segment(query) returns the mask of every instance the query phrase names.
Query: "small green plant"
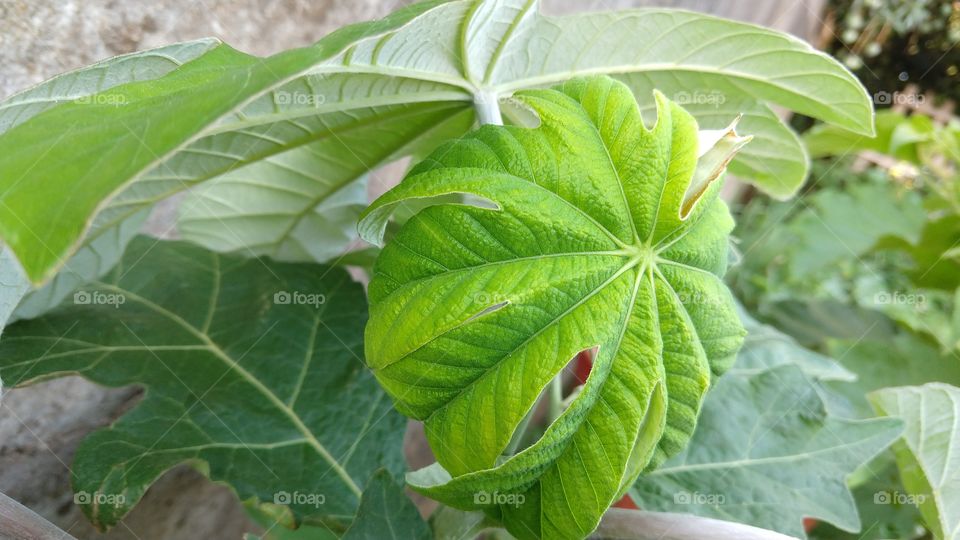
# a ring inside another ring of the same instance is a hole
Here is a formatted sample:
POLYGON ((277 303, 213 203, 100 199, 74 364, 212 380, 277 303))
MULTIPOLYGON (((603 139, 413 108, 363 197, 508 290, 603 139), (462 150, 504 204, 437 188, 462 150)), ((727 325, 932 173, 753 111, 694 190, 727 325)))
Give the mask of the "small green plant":
POLYGON ((893 418, 846 419, 833 413, 824 388, 851 373, 743 314, 724 282, 734 221, 720 193, 727 168, 775 198, 790 198, 810 169, 804 145, 770 108, 779 105, 870 137, 874 110, 861 84, 835 60, 780 32, 688 12, 656 9, 548 17, 534 1, 455 0, 419 2, 378 21, 343 28, 308 47, 257 59, 210 39, 125 55, 50 80, 0 103, 0 230, 6 328, 0 341, 0 377, 13 387, 75 373, 106 386, 143 385, 142 401, 110 426, 87 436, 71 466, 77 502, 98 528, 114 527, 162 473, 185 461, 233 489, 258 521, 295 528, 306 538, 374 538, 394 529, 394 538, 466 537, 493 526, 522 539, 618 536, 643 513, 608 509, 626 495, 647 510, 694 514, 802 535, 802 518, 815 517, 854 532, 861 525, 844 479, 898 438, 902 424, 893 418), (136 234, 153 203, 185 190, 177 225, 182 241, 163 241, 136 234), (408 473, 402 450, 405 420, 401 414, 422 421, 437 464, 408 473), (406 157, 416 162, 401 182, 367 207, 366 178, 373 169, 406 157), (426 524, 402 490, 405 484, 443 504, 426 524), (589 376, 572 388, 564 368, 576 356, 592 358, 589 376), (343 267, 359 267, 370 279, 366 292, 343 267), (377 247, 350 252, 358 236, 377 247))

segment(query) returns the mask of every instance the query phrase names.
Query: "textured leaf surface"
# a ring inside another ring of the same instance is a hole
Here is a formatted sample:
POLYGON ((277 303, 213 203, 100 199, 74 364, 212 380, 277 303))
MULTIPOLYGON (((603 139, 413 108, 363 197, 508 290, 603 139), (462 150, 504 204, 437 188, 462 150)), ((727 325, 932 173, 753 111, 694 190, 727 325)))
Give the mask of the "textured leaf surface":
POLYGON ((320 266, 221 256, 181 242, 160 242, 142 237, 132 243, 118 266, 103 280, 81 290, 74 301, 39 318, 10 325, 0 345, 0 374, 9 385, 21 385, 67 374, 78 374, 104 385, 143 384, 147 390, 142 402, 114 424, 87 437, 78 450, 72 469, 74 488, 109 503, 82 506, 96 525, 113 526, 140 498, 148 486, 167 469, 185 461, 201 463, 212 479, 228 483, 241 498, 275 502, 283 492, 298 517, 337 523, 350 519, 359 504, 360 488, 377 468, 387 466, 395 475, 403 470, 401 445, 404 423, 362 364, 361 330, 366 317, 362 290, 344 271, 320 266), (298 303, 295 294, 324 296, 325 303, 298 303), (292 300, 287 304, 273 295, 286 292, 292 300))
POLYGON ((690 513, 745 523, 804 538, 803 518, 810 517, 829 522, 841 529, 854 532, 861 528, 854 500, 846 484, 846 478, 860 466, 892 443, 902 430, 900 423, 891 419, 849 420, 832 417, 827 411, 815 385, 795 366, 784 365, 771 370, 745 375, 733 372, 720 379, 706 400, 698 427, 686 451, 669 461, 659 469, 641 477, 631 492, 638 505, 644 509, 690 513))
POLYGON ((365 488, 356 519, 344 536, 344 540, 366 540, 371 539, 394 540, 428 540, 432 538, 430 529, 420 516, 416 507, 404 491, 404 487, 393 480, 387 471, 382 470, 375 474, 365 488))
POLYGON ((903 437, 895 446, 898 465, 905 486, 911 494, 924 497, 920 510, 928 527, 938 539, 954 540, 960 537, 960 428, 960 388, 941 383, 930 383, 923 386, 888 388, 871 393, 870 399, 877 411, 883 414, 901 418, 906 426, 903 437))
MULTIPOLYGON (((731 166, 735 172, 752 175, 759 186, 782 198, 797 190, 806 173, 806 158, 794 135, 774 118, 768 105, 777 104, 862 133, 872 132, 872 111, 867 94, 852 75, 833 60, 789 36, 761 28, 688 12, 646 10, 554 17, 541 15, 534 0, 464 0, 415 4, 379 22, 350 26, 310 46, 261 60, 209 41, 181 47, 182 65, 172 70, 154 55, 116 60, 88 76, 135 71, 137 76, 87 99, 52 105, 48 95, 36 95, 41 113, 0 136, 0 234, 16 253, 33 281, 47 280, 77 246, 95 216, 94 226, 105 229, 169 194, 259 161, 345 135, 381 142, 374 157, 362 157, 368 169, 405 150, 406 139, 433 140, 431 133, 469 122, 474 102, 488 116, 501 98, 523 88, 543 86, 580 75, 607 73, 622 79, 645 101, 655 86, 674 98, 686 91, 706 127, 733 107, 745 114, 744 127, 758 138, 731 166), (398 129, 399 116, 410 121, 398 129)), ((265 204, 238 205, 234 215, 212 205, 205 217, 204 244, 232 251, 240 242, 229 232, 233 219, 262 213, 281 197, 257 178, 258 196, 269 195, 265 204)), ((282 235, 285 225, 301 223, 295 216, 314 212, 302 204, 283 205, 282 215, 263 220, 266 231, 255 237, 254 252, 295 253, 296 235, 282 235), (256 245, 266 237, 276 244, 271 248, 256 245)), ((324 185, 340 184, 353 157, 336 153, 331 142, 321 159, 346 158, 321 178, 324 185)), ((25 102, 6 113, 15 121, 25 102)), ((306 189, 307 200, 318 195, 306 189)))
POLYGON ((500 518, 516 537, 568 538, 589 535, 603 513, 641 471, 681 449, 692 432, 712 372, 719 375, 732 361, 744 335, 733 300, 720 278, 727 263, 727 235, 734 225, 725 204, 717 197, 723 165, 744 141, 731 132, 698 151, 697 123, 682 109, 659 94, 657 125, 648 131, 628 87, 612 79, 603 77, 572 81, 555 90, 524 91, 517 96, 542 119, 538 129, 488 126, 441 147, 366 211, 359 230, 370 241, 379 242, 391 210, 407 201, 465 192, 496 206, 431 205, 412 217, 380 253, 369 289, 371 312, 365 343, 368 362, 401 411, 422 421, 439 464, 410 479, 420 491, 460 509, 483 509, 500 518), (578 396, 536 444, 501 463, 499 459, 516 427, 546 386, 575 354, 599 346, 591 375, 578 396), (515 495, 512 503, 499 504, 493 493, 515 495), (689 201, 684 197, 690 185, 700 186, 689 201))

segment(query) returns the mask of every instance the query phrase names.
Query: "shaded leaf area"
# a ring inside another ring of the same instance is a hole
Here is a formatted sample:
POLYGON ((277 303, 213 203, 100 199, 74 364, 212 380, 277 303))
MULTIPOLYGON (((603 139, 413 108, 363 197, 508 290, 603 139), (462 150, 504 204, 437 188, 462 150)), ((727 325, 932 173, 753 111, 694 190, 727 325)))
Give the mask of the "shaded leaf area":
POLYGON ((404 492, 404 486, 395 482, 387 471, 379 471, 366 486, 355 521, 343 537, 346 540, 367 540, 372 539, 395 540, 430 540, 432 536, 429 526, 421 517, 416 507, 404 492))
POLYGON ((692 432, 707 385, 730 366, 744 334, 732 298, 720 279, 727 265, 727 235, 733 224, 725 204, 718 196, 725 163, 746 141, 731 130, 701 134, 692 116, 658 93, 658 123, 648 131, 630 89, 607 76, 571 81, 553 90, 522 91, 515 97, 537 112, 542 122, 537 129, 487 126, 437 149, 366 211, 359 230, 370 242, 380 242, 391 210, 408 202, 463 192, 487 202, 482 205, 438 204, 425 208, 408 220, 378 256, 370 285, 371 319, 366 332, 366 359, 403 414, 422 420, 439 464, 408 477, 416 489, 458 509, 483 509, 519 538, 573 538, 586 536, 644 468, 651 468, 682 449, 692 432), (546 386, 579 351, 599 347, 587 383, 537 442, 515 455, 500 458, 516 429, 546 386))
POLYGON ((343 270, 311 264, 292 264, 219 255, 188 244, 139 237, 130 245, 119 264, 102 280, 83 287, 66 304, 42 317, 9 326, 0 347, 0 374, 9 385, 23 385, 74 373, 106 386, 137 384, 147 387, 143 400, 111 426, 89 435, 79 447, 72 468, 74 490, 90 496, 83 510, 97 526, 108 527, 118 522, 159 475, 180 462, 197 462, 212 479, 229 484, 240 497, 290 506, 298 520, 318 520, 342 531, 360 503, 361 488, 377 468, 386 467, 395 475, 404 469, 401 449, 404 423, 362 363, 362 330, 367 315, 363 291, 343 270))

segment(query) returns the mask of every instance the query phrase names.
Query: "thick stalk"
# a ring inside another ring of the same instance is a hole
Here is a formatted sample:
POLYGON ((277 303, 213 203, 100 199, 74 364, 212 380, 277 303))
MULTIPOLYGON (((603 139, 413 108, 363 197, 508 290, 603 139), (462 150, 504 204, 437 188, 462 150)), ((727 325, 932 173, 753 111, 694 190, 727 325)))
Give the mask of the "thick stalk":
POLYGON ((497 93, 490 91, 480 91, 475 96, 474 103, 477 113, 478 122, 482 125, 490 124, 495 125, 503 125, 501 113, 499 105, 499 97, 497 93))

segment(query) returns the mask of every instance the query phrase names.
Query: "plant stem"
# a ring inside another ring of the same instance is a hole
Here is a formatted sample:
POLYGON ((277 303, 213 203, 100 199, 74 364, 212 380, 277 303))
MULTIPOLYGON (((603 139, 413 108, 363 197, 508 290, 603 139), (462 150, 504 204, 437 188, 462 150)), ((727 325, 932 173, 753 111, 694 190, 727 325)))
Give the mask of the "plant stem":
POLYGON ((490 124, 495 125, 503 125, 498 96, 495 92, 489 91, 480 91, 475 96, 474 103, 477 113, 478 122, 482 125, 490 124))
POLYGON ((555 376, 555 378, 551 381, 550 386, 549 419, 552 424, 562 413, 563 391, 563 380, 562 376, 563 372, 562 371, 555 376))

